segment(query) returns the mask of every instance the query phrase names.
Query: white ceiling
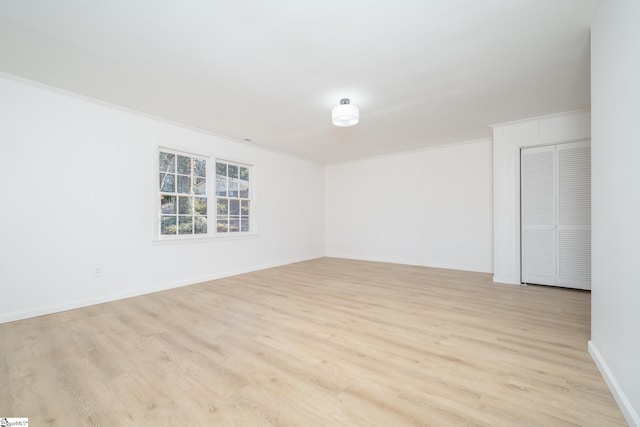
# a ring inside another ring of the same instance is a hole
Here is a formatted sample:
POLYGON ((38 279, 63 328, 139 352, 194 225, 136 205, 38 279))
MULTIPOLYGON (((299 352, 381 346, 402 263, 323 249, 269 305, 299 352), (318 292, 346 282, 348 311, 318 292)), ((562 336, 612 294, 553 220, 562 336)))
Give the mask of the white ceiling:
POLYGON ((290 0, 217 0, 1 0, 0 5, 0 71, 223 135, 318 161, 330 162, 376 155, 489 136, 491 124, 588 107, 590 103, 589 82, 589 27, 599 0, 332 0, 312 1, 290 0), (330 110, 345 96, 361 108, 361 122, 353 128, 336 128, 330 122, 330 110))

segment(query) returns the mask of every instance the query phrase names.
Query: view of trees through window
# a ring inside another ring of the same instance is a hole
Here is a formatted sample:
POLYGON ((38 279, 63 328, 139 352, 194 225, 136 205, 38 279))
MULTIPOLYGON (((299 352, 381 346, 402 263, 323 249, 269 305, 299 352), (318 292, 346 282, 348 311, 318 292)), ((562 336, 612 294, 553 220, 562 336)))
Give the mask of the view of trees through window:
POLYGON ((247 166, 224 161, 216 161, 216 191, 217 213, 217 233, 250 232, 250 168, 247 166))
POLYGON ((164 236, 171 235, 188 235, 207 234, 208 230, 207 171, 207 158, 160 150, 159 155, 159 180, 160 202, 160 235, 164 236))
POLYGON ((207 157, 161 148, 158 153, 159 205, 159 233, 161 237, 194 235, 213 236, 214 234, 245 233, 251 231, 251 199, 250 182, 251 166, 222 160, 215 161, 207 157), (213 200, 213 181, 215 176, 215 211, 211 212, 214 208, 209 206, 209 199, 213 200), (210 217, 216 220, 215 226, 208 221, 210 217))

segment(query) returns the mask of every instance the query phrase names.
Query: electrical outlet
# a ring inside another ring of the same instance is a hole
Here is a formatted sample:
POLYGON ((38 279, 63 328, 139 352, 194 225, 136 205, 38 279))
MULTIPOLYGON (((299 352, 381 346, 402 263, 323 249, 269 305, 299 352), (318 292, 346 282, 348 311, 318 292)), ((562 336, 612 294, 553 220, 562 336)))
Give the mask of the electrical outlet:
POLYGON ((93 277, 95 278, 99 278, 103 276, 103 270, 101 266, 96 266, 98 267, 94 267, 93 272, 93 277))

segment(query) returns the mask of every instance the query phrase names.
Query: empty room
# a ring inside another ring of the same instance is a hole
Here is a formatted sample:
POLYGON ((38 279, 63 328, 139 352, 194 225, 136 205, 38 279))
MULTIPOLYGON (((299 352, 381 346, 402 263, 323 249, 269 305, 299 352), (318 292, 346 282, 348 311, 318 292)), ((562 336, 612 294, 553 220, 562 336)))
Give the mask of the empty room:
POLYGON ((640 426, 640 167, 640 0, 561 0, 239 1, 7 0, 0 3, 0 225, 0 426, 46 426, 640 426))

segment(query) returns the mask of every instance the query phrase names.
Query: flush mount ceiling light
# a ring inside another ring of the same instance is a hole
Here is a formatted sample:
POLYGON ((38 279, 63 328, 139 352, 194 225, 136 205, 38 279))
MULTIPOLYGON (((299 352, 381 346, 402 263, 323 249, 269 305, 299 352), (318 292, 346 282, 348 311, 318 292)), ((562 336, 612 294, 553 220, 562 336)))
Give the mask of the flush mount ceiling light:
POLYGON ((340 100, 340 104, 332 109, 332 121, 335 126, 344 127, 353 126, 359 122, 359 110, 357 106, 350 104, 350 100, 348 98, 344 98, 340 100))

